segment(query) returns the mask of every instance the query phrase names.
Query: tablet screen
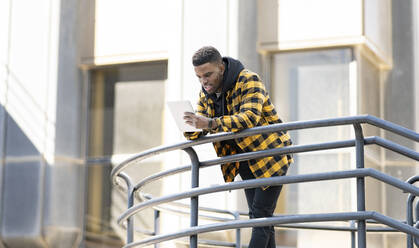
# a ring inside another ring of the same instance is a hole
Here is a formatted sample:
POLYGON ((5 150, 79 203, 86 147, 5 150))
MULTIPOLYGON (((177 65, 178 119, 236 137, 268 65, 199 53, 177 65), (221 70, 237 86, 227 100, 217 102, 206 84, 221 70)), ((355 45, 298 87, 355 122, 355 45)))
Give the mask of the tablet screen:
POLYGON ((190 102, 191 101, 168 101, 167 104, 174 119, 176 123, 176 124, 181 132, 193 132, 202 131, 202 129, 198 129, 188 124, 186 124, 183 118, 184 116, 184 112, 190 112, 194 113, 195 112, 190 102))

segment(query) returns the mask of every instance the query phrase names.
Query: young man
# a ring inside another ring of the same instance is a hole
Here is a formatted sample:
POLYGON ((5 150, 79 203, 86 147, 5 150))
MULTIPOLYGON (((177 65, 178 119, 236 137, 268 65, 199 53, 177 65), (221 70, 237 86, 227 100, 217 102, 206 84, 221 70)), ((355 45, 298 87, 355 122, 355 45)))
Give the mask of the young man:
MULTIPOLYGON (((240 61, 227 57, 221 57, 220 53, 213 47, 206 46, 195 52, 192 59, 195 72, 202 86, 197 107, 197 113, 185 113, 185 122, 198 128, 203 128, 203 132, 184 133, 186 138, 192 140, 208 133, 227 132, 236 132, 248 128, 278 123, 282 122, 279 118, 265 88, 258 75, 244 68, 240 61)), ((285 175, 292 160, 290 155, 282 155, 220 165, 226 182, 232 182, 238 173, 244 180, 285 175)), ((290 136, 285 132, 275 132, 213 143, 218 156, 223 156, 282 147, 291 145, 290 136)), ((245 189, 250 218, 272 217, 282 186, 272 186, 263 188, 245 189)), ((275 247, 275 235, 273 226, 253 228, 249 248, 275 247)))

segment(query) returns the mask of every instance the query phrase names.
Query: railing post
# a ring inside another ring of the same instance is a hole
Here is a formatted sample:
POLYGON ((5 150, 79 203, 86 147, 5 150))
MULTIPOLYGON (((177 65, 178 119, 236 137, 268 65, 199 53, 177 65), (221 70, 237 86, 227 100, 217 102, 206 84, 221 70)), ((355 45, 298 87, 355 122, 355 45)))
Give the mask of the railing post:
MULTIPOLYGON (((160 233, 160 211, 158 210, 154 210, 154 235, 156 235, 160 233)), ((154 245, 155 248, 159 248, 159 244, 158 243, 154 245)))
MULTIPOLYGON (((241 230, 242 229, 238 228, 236 230, 236 248, 241 248, 241 230)), ((240 216, 239 212, 235 211, 237 212, 234 212, 234 216, 235 220, 240 220, 240 216)))
MULTIPOLYGON (((408 225, 413 226, 414 226, 413 213, 413 204, 415 197, 414 195, 410 194, 408 195, 407 204, 407 213, 406 220, 408 225)), ((407 235, 407 248, 413 248, 413 240, 412 235, 408 234, 407 235)), ((407 183, 412 184, 418 181, 419 181, 419 176, 413 176, 406 181, 407 183)), ((416 218, 418 218, 418 213, 416 210, 416 218)))
MULTIPOLYGON (((413 239, 416 246, 417 247, 419 247, 419 242, 418 238, 414 237, 413 239)), ((419 222, 415 222, 417 223, 413 226, 417 229, 419 228, 419 222)))
POLYGON ((417 203, 416 201, 415 214, 416 218, 415 223, 418 223, 419 221, 419 200, 417 203))
MULTIPOLYGON (((414 224, 413 215, 413 207, 412 207, 415 196, 411 194, 409 194, 407 202, 407 224, 411 226, 415 225, 414 224)), ((407 248, 413 248, 413 240, 412 235, 408 234, 407 235, 407 248)))
MULTIPOLYGON (((199 160, 197 155, 194 149, 190 147, 189 147, 184 149, 184 150, 189 156, 191 160, 191 186, 192 188, 199 187, 199 160)), ((198 225, 198 206, 199 208, 198 200, 198 196, 194 197, 191 197, 191 201, 190 226, 193 227, 198 225)), ((190 248, 197 248, 198 238, 197 240, 197 235, 191 235, 190 238, 190 248)))
MULTIPOLYGON (((356 150, 356 166, 359 170, 359 168, 364 168, 364 139, 361 124, 355 122, 354 126, 356 141, 355 140, 356 150)), ((357 212, 361 212, 365 211, 365 181, 364 177, 360 177, 356 179, 357 187, 357 212)), ((359 220, 357 229, 358 239, 358 248, 366 248, 366 220, 359 220)))
MULTIPOLYGON (((355 235, 355 231, 353 230, 350 231, 351 235, 351 248, 356 248, 355 244, 356 240, 355 235)), ((353 228, 355 227, 355 221, 351 220, 350 223, 350 227, 353 228)))
MULTIPOLYGON (((132 207, 134 204, 134 190, 132 182, 129 176, 126 174, 122 172, 118 175, 126 182, 127 188, 127 199, 128 197, 127 205, 128 209, 132 207)), ((132 216, 127 219, 127 239, 126 243, 128 244, 133 242, 133 233, 134 221, 134 217, 132 216)))

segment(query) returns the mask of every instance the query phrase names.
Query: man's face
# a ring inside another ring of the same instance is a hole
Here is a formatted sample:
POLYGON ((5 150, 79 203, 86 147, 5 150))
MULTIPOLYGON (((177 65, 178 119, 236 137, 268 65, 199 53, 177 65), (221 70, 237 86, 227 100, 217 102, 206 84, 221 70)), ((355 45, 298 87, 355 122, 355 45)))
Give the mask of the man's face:
POLYGON ((222 87, 221 86, 223 78, 224 68, 224 64, 212 63, 209 62, 204 64, 197 66, 194 67, 195 72, 202 86, 205 90, 207 93, 212 94, 216 92, 221 92, 222 87))

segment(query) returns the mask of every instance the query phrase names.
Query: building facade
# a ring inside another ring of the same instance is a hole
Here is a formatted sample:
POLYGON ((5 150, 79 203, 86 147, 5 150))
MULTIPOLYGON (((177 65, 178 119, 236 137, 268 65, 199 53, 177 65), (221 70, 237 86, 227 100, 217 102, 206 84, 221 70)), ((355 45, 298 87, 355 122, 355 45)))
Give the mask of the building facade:
MULTIPOLYGON (((191 63, 192 53, 204 45, 214 45, 223 55, 239 58, 247 68, 259 73, 266 85, 280 116, 287 122, 365 114, 371 114, 413 130, 419 130, 419 28, 419 4, 413 0, 185 0, 62 1, 48 0, 37 1, 2 0, 0 7, 0 247, 120 247, 124 242, 123 230, 116 225, 116 218, 125 208, 125 197, 112 187, 109 177, 112 166, 131 155, 153 147, 184 141, 164 105, 170 100, 189 100, 195 103, 200 86, 191 63)), ((276 213, 283 214, 355 211, 355 180, 334 182, 287 185, 281 194, 276 213)), ((293 175, 355 168, 355 156, 351 149, 297 155, 289 173, 293 175)), ((350 247, 349 233, 281 229, 277 234, 277 245, 284 247, 336 247, 337 243, 350 247)), ((397 219, 405 219, 406 195, 393 188, 372 180, 367 182, 367 208, 397 219)), ((367 147, 365 165, 404 180, 418 173, 418 163, 377 147, 367 147)), ((170 153, 128 168, 128 173, 138 180, 154 173, 189 163, 184 153, 170 153)), ((295 145, 349 139, 355 135, 349 127, 291 132, 295 145)), ((200 205, 228 209, 248 210, 243 192, 231 192, 200 197, 200 205)), ((155 196, 181 191, 190 187, 189 174, 185 173, 152 184, 145 189, 155 196)), ((403 247, 407 239, 403 234, 368 234, 368 247, 403 247)), ((188 220, 165 213, 162 217, 161 232, 170 232, 189 225, 188 220)), ((366 135, 381 136, 417 151, 418 144, 371 127, 365 127, 366 135)), ((202 169, 201 186, 223 183, 219 167, 202 169)), ((152 212, 135 217, 139 228, 152 229, 152 212)), ((200 159, 211 158, 216 155, 209 144, 198 148, 200 159)), ((226 232, 221 234, 208 234, 208 238, 232 240, 232 234, 226 232)), ((161 244, 168 247, 183 247, 179 242, 161 244)), ((243 243, 248 242, 243 234, 243 243)))

